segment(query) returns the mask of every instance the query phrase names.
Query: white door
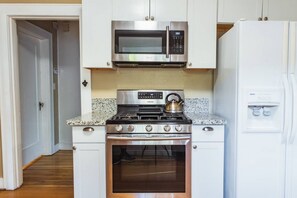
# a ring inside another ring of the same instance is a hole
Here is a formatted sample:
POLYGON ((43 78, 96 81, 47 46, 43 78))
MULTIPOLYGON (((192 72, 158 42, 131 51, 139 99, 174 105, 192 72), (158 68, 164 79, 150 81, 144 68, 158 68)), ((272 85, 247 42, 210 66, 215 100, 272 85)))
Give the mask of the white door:
POLYGON ((51 79, 50 66, 51 58, 50 45, 46 44, 42 38, 41 40, 42 35, 38 35, 38 31, 34 31, 34 29, 41 30, 29 23, 24 22, 19 24, 18 29, 18 42, 19 64, 19 78, 21 118, 22 153, 23 160, 22 165, 26 165, 33 160, 44 154, 52 154, 53 147, 52 144, 53 140, 52 127, 52 99, 51 79))

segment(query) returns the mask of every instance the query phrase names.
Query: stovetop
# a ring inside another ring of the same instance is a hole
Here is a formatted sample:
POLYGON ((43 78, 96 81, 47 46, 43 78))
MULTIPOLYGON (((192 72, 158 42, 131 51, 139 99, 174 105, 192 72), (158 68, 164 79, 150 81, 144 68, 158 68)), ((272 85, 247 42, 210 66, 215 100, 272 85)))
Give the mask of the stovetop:
POLYGON ((188 118, 182 113, 170 113, 164 112, 168 95, 173 96, 178 94, 183 100, 183 91, 179 90, 118 90, 117 95, 117 114, 111 118, 106 121, 106 131, 108 134, 117 133, 152 133, 191 133, 191 128, 192 120, 188 118))
POLYGON ((174 114, 169 113, 151 114, 145 114, 134 112, 122 112, 117 114, 110 119, 106 121, 106 124, 143 124, 150 123, 155 124, 160 123, 169 123, 190 124, 193 122, 182 113, 174 114))

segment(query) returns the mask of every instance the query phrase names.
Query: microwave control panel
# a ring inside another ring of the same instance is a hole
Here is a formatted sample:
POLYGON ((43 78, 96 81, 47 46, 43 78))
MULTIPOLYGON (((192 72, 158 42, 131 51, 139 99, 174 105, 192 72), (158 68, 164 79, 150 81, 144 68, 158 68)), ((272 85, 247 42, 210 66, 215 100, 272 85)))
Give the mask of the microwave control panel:
POLYGON ((169 34, 170 34, 169 43, 170 48, 169 53, 172 54, 184 54, 184 31, 170 31, 169 34))

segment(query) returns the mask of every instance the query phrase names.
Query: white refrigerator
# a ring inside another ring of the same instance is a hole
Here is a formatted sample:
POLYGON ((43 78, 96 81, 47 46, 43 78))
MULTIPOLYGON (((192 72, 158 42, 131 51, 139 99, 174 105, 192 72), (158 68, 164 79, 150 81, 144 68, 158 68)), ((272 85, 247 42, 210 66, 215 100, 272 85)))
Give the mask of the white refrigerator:
POLYGON ((225 139, 224 198, 297 198, 297 89, 296 75, 297 71, 297 52, 296 48, 297 34, 297 23, 293 22, 267 21, 263 22, 253 21, 240 21, 218 40, 218 65, 214 79, 214 112, 227 120, 225 139))

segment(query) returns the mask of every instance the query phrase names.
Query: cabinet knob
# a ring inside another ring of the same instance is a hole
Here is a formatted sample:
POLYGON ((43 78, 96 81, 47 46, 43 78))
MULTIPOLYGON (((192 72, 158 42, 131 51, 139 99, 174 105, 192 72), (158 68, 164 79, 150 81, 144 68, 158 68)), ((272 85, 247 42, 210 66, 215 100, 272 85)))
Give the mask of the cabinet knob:
POLYGON ((82 83, 82 84, 85 88, 88 84, 88 83, 85 79, 82 83))
POLYGON ((83 131, 86 132, 93 132, 94 130, 94 128, 90 127, 87 127, 83 128, 83 131))
POLYGON ((77 149, 76 146, 73 146, 72 149, 75 150, 77 149))
POLYGON ((106 65, 109 66, 110 66, 110 62, 107 62, 106 65))
POLYGON ((147 16, 146 15, 145 20, 149 20, 149 17, 147 16))
POLYGON ((260 17, 259 16, 258 21, 262 21, 262 17, 260 17))
POLYGON ((205 127, 201 130, 208 132, 209 131, 214 131, 214 128, 212 127, 205 127))
POLYGON ((150 20, 154 21, 154 16, 152 16, 151 15, 150 20))
POLYGON ((264 17, 264 21, 267 21, 268 19, 268 17, 264 17))
POLYGON ((189 61, 188 66, 191 67, 192 65, 191 61, 190 63, 189 61))
POLYGON ((197 145, 193 145, 193 149, 197 149, 197 145))

